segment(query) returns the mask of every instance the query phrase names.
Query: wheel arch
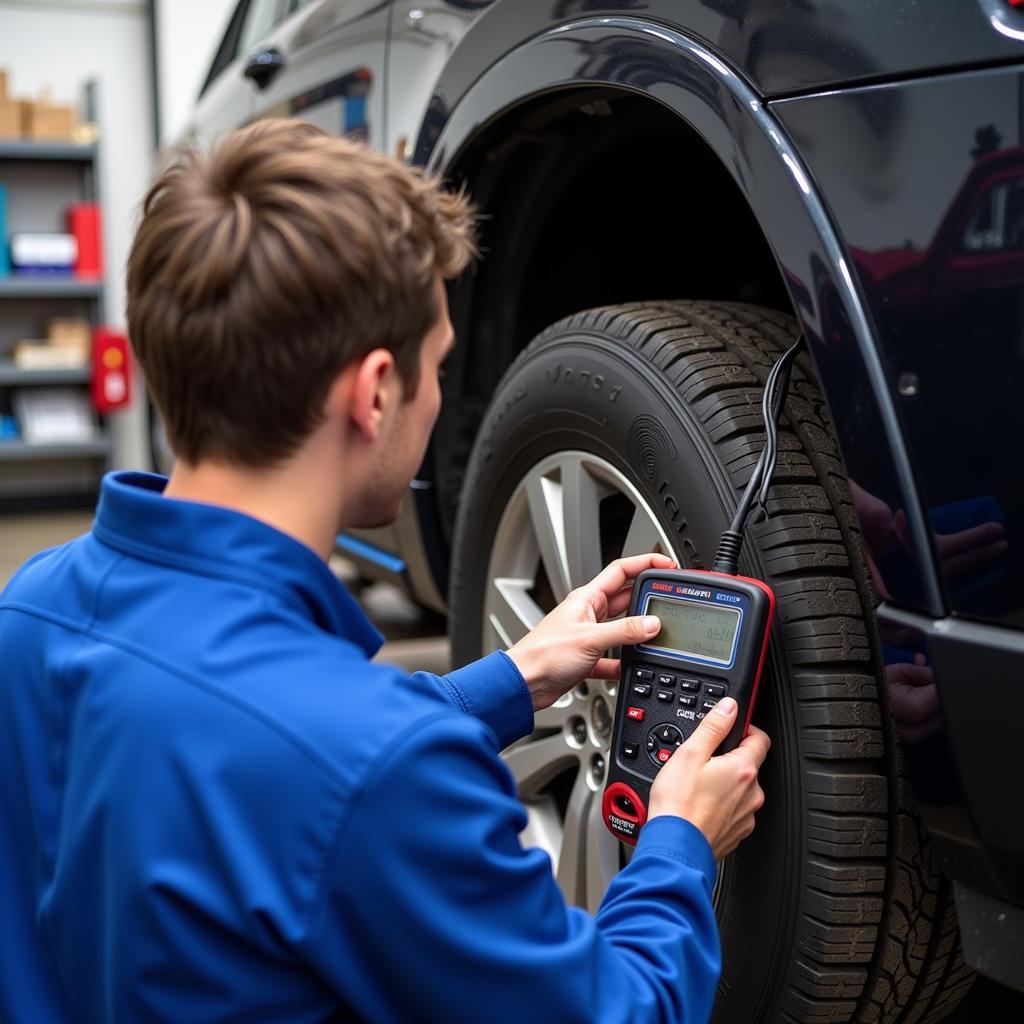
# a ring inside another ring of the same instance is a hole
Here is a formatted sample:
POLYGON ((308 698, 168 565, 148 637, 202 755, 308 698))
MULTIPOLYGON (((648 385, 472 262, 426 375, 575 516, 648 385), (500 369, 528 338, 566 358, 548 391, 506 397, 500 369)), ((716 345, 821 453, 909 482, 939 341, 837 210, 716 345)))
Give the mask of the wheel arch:
MULTIPOLYGON (((710 199, 733 190, 742 200, 774 263, 775 288, 758 260, 756 277, 779 305, 782 294, 800 322, 833 417, 856 396, 862 412, 885 424, 890 449, 878 453, 901 490, 922 575, 922 608, 939 615, 942 606, 909 457, 874 342, 868 312, 841 241, 793 142, 743 76, 701 43, 661 26, 630 18, 590 18, 543 33, 510 52, 476 80, 448 114, 441 102, 432 104, 417 143, 417 160, 484 196, 509 167, 510 152, 532 134, 541 139, 566 118, 599 117, 601 105, 623 104, 673 122, 695 152, 710 155, 721 170, 710 199)), ((528 337, 506 336, 518 313, 505 289, 495 289, 526 257, 514 251, 514 242, 533 230, 554 190, 543 186, 564 176, 579 152, 563 162, 551 161, 511 181, 504 195, 518 198, 511 232, 489 246, 483 267, 452 289, 453 318, 463 339, 463 363, 472 347, 484 346, 492 365, 493 386, 528 337)), ((473 440, 473 424, 489 394, 486 388, 467 391, 458 362, 448 405, 458 411, 439 422, 426 469, 436 485, 442 525, 453 521, 451 499, 473 440)), ((628 215, 647 225, 665 217, 666 203, 648 202, 646 194, 638 210, 632 203, 628 215)), ((600 301, 622 301, 646 296, 619 292, 600 301)), ((660 298, 696 297, 677 287, 660 298)), ((734 293, 699 297, 741 299, 750 297, 734 293)), ((429 545, 447 545, 448 536, 428 538, 429 545)))

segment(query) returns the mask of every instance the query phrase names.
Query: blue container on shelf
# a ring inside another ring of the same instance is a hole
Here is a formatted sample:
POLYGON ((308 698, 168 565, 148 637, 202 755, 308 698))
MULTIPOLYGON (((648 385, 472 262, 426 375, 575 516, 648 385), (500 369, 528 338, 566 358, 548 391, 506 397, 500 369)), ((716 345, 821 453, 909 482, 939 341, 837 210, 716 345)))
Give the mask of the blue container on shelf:
POLYGON ((4 442, 17 441, 21 435, 17 421, 13 416, 6 414, 0 414, 0 443, 4 442))
POLYGON ((11 271, 7 221, 7 193, 6 186, 0 182, 0 277, 9 275, 11 271))

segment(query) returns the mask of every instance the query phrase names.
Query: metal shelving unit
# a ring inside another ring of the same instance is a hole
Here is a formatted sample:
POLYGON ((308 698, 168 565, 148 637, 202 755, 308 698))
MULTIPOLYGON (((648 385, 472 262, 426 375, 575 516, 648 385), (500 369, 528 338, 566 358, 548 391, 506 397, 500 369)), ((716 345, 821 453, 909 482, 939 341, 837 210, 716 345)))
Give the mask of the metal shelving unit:
MULTIPOLYGON (((82 316, 94 325, 102 322, 104 306, 103 281, 65 275, 14 273, 0 277, 0 408, 10 412, 12 395, 17 389, 50 386, 86 387, 90 379, 90 368, 26 369, 16 366, 11 357, 13 343, 20 338, 38 337, 51 317, 82 316)), ((77 200, 99 200, 99 145, 0 139, 0 180, 7 185, 9 232, 63 230, 63 220, 68 204, 77 200)), ((22 499, 94 496, 112 448, 106 424, 100 419, 97 437, 72 444, 33 444, 19 439, 0 442, 0 509, 22 499)), ((98 108, 95 83, 86 86, 87 117, 93 121, 98 108)))
POLYGON ((59 142, 39 142, 27 140, 0 140, 0 160, 52 161, 94 163, 97 156, 97 147, 94 143, 85 145, 59 142))
MULTIPOLYGON (((42 274, 38 275, 14 273, 8 276, 0 277, 0 298, 37 298, 50 299, 77 298, 98 299, 102 293, 102 281, 52 274, 42 274)), ((3 161, 0 156, 0 168, 3 161)))
POLYGON ((104 457, 108 455, 110 447, 110 440, 104 436, 94 440, 56 444, 32 444, 21 441, 0 441, 0 461, 22 461, 57 460, 104 457))
POLYGON ((89 368, 23 369, 10 360, 0 360, 0 387, 9 388, 21 386, 87 384, 90 378, 89 368))

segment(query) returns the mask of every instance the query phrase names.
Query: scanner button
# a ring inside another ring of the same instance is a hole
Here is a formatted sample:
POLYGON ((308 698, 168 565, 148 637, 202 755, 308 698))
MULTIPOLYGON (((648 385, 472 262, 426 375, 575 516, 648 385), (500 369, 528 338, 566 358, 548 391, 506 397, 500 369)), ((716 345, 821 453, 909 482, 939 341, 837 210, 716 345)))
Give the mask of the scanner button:
POLYGON ((634 759, 637 757, 638 749, 638 745, 636 742, 628 741, 624 741, 622 745, 622 751, 624 756, 628 758, 634 759))
POLYGON ((691 694, 681 694, 678 699, 679 704, 685 707, 694 707, 696 703, 696 696, 691 694))
POLYGON ((666 763, 670 758, 672 754, 672 751, 666 748, 662 748, 657 751, 656 758, 662 764, 666 763))
POLYGON ((685 691, 692 692, 699 692, 700 688, 700 680, 696 678, 684 676, 680 678, 680 688, 685 691))
POLYGON ((654 673, 652 669, 646 668, 635 668, 633 674, 634 679, 643 682, 649 682, 653 680, 654 673))
POLYGON ((627 707, 627 717, 637 721, 643 721, 645 714, 644 709, 637 707, 627 707))
POLYGON ((726 696, 726 687, 721 684, 708 683, 704 685, 704 696, 715 698, 720 698, 726 696))
POLYGON ((634 683, 631 692, 635 695, 641 697, 648 697, 651 692, 651 684, 647 683, 634 683))
POLYGON ((675 687, 676 683, 676 677, 671 674, 659 674, 657 678, 658 685, 664 687, 675 687))
POLYGON ((713 709, 717 704, 718 702, 714 700, 706 700, 702 702, 701 708, 704 713, 706 713, 713 709))
POLYGON ((665 690, 657 690, 657 700, 661 702, 672 702, 674 695, 671 691, 665 690))

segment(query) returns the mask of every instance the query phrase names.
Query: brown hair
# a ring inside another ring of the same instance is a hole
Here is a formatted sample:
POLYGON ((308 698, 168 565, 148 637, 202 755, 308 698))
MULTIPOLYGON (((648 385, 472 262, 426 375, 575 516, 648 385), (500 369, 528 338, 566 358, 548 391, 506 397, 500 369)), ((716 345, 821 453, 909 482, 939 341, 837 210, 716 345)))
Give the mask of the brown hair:
POLYGON ((392 350, 408 398, 417 387, 421 342, 438 317, 435 274, 449 279, 464 270, 475 254, 474 217, 466 197, 444 192, 436 178, 299 120, 265 120, 229 134, 211 153, 180 149, 146 195, 127 268, 127 318, 132 344, 176 455, 191 463, 211 457, 254 466, 268 465, 291 454, 318 424, 329 385, 348 362, 380 346, 392 350))

